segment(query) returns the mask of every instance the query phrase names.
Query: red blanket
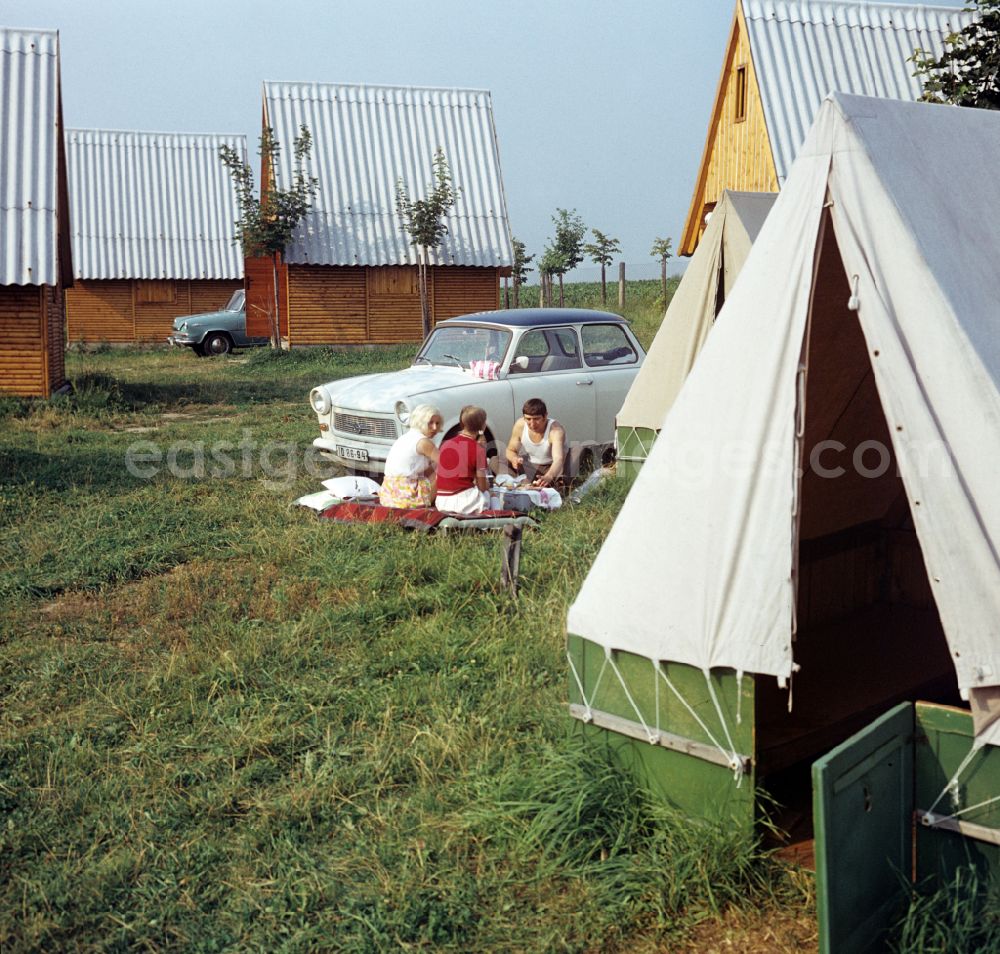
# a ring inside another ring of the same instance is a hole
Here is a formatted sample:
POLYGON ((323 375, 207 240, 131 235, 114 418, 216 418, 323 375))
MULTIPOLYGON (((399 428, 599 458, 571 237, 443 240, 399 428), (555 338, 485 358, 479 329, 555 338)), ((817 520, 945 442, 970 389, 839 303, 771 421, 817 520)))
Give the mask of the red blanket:
POLYGON ((342 522, 369 523, 395 523, 409 529, 432 531, 446 518, 455 518, 474 527, 476 521, 500 518, 518 518, 524 515, 510 510, 490 510, 474 515, 463 515, 439 511, 435 508, 424 508, 404 509, 385 507, 378 504, 364 503, 343 503, 334 505, 320 513, 321 517, 342 522))

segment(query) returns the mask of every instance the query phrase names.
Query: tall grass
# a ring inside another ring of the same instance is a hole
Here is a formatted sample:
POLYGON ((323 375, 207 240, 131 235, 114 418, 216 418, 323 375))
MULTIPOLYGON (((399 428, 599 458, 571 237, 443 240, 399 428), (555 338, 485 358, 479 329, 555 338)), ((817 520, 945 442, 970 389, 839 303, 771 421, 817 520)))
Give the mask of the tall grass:
POLYGON ((422 536, 391 528, 338 525, 290 505, 325 475, 290 471, 281 481, 264 470, 258 451, 232 473, 135 476, 123 464, 130 445, 139 440, 176 448, 181 465, 190 464, 198 444, 238 441, 249 434, 256 449, 276 441, 303 455, 315 427, 305 394, 318 380, 405 364, 405 351, 255 353, 209 361, 188 354, 131 350, 70 354, 67 365, 77 391, 55 402, 0 402, 0 948, 6 951, 71 949, 314 950, 624 950, 673 938, 726 905, 751 906, 781 889, 783 875, 752 845, 722 830, 693 827, 650 803, 568 728, 563 640, 565 612, 623 500, 620 482, 608 482, 578 505, 546 516, 525 542, 521 596, 514 602, 500 585, 501 542, 494 535, 422 536))
POLYGON ((956 868, 950 881, 933 890, 911 890, 909 904, 892 931, 891 948, 899 954, 926 954, 930 952, 962 952, 966 954, 994 954, 1000 950, 1000 883, 980 874, 974 865, 956 868))

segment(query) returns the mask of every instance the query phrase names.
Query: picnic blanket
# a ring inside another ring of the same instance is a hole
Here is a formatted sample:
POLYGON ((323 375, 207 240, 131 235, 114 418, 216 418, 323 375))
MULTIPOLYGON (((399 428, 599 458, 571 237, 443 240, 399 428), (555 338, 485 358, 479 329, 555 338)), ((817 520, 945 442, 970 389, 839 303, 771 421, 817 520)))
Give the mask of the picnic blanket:
POLYGON ((538 525, 534 519, 527 515, 507 510, 489 510, 473 515, 462 515, 443 512, 433 508, 404 509, 385 507, 377 503, 361 502, 344 502, 333 505, 319 513, 321 518, 353 523, 394 523, 408 529, 432 532, 439 530, 479 530, 500 529, 507 526, 534 527, 538 525))

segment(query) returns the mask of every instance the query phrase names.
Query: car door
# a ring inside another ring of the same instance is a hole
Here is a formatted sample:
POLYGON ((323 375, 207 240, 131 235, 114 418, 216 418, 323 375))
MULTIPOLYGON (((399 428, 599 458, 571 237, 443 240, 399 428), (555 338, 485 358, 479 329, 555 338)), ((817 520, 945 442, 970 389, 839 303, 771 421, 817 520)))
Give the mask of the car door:
POLYGON ((583 361, 594 382, 597 439, 602 443, 611 443, 614 439, 615 419, 638 372, 641 362, 641 352, 620 324, 588 323, 580 327, 583 361))
POLYGON ((595 441, 596 415, 594 377, 583 365, 576 331, 572 326, 530 329, 514 345, 514 358, 527 357, 527 368, 518 370, 512 365, 508 378, 511 387, 515 413, 519 414, 523 403, 530 398, 541 398, 546 404, 549 415, 563 425, 569 443, 595 441))

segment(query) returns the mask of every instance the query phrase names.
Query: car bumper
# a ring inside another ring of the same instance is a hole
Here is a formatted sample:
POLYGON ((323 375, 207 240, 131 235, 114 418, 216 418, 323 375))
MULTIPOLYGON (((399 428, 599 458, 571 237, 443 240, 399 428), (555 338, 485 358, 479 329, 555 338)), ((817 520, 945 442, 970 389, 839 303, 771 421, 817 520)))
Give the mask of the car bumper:
POLYGON ((389 447, 362 442, 345 437, 318 437, 313 440, 313 446, 320 450, 324 456, 341 464, 346 468, 374 473, 383 474, 389 447))
POLYGON ((192 336, 178 333, 166 337, 167 343, 173 347, 192 346, 196 343, 192 336))

